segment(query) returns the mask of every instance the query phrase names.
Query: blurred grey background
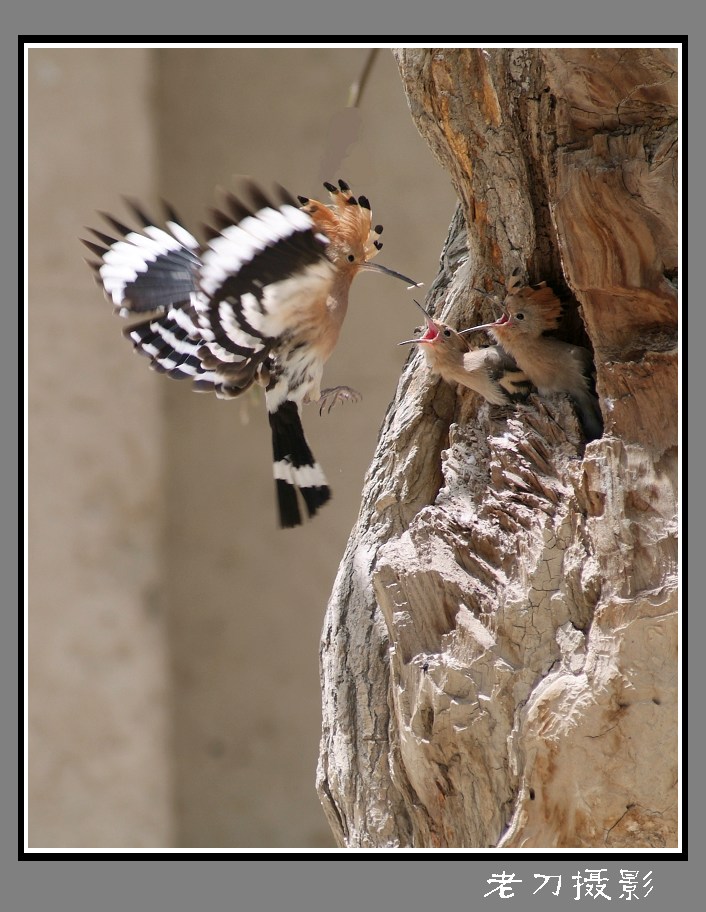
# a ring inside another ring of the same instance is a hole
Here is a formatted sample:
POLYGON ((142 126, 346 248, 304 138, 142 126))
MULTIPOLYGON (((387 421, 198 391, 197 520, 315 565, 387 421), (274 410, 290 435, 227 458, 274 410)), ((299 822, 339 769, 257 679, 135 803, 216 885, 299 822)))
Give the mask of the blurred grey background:
POLYGON ((122 326, 83 261, 83 225, 100 226, 95 209, 123 216, 122 194, 151 205, 166 197, 189 227, 197 228, 218 201, 216 187, 235 189, 237 175, 250 175, 266 186, 278 181, 293 193, 327 199, 320 182, 342 177, 372 201, 374 222, 385 225, 380 262, 430 285, 455 204, 454 190, 412 124, 392 53, 380 49, 359 110, 346 109, 348 93, 369 55, 366 49, 143 49, 37 48, 29 50, 29 842, 30 848, 327 847, 334 845, 313 787, 320 730, 318 642, 325 607, 359 503, 360 490, 382 419, 409 349, 395 347, 421 321, 404 284, 371 273, 356 278, 341 341, 325 370, 324 385, 351 384, 365 397, 360 405, 343 405, 321 418, 313 406, 304 412, 306 434, 333 487, 333 501, 306 527, 282 532, 276 526, 269 432, 260 394, 225 403, 152 373, 121 336, 122 326))

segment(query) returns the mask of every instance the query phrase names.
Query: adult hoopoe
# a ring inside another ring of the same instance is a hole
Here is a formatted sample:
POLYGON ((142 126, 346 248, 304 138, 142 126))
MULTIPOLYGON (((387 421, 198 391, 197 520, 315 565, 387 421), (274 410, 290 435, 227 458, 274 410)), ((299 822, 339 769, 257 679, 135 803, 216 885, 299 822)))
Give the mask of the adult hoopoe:
MULTIPOLYGON (((381 247, 382 225, 373 226, 370 204, 365 196, 354 197, 344 180, 337 187, 326 182, 332 206, 299 196, 300 205, 280 186, 277 201, 271 202, 255 184, 247 184, 250 206, 229 193, 223 209, 211 211, 214 228, 207 228, 208 242, 203 247, 181 224, 173 210, 167 206, 165 228, 157 226, 135 203, 128 204, 142 227, 137 231, 104 214, 117 237, 90 229, 100 243, 83 241, 99 259, 89 264, 120 317, 143 317, 123 332, 137 351, 149 358, 151 367, 176 379, 191 379, 196 391, 213 391, 220 398, 238 397, 256 381, 263 386, 271 431, 280 526, 293 527, 302 523, 297 494, 301 494, 310 517, 331 498, 328 484, 306 441, 300 415, 302 402, 322 401, 320 386, 324 364, 334 350, 346 312, 351 281, 363 269, 392 275, 413 286, 417 283, 372 261, 381 247)), ((323 401, 329 405, 353 391, 340 387, 323 393, 323 401)))
POLYGON ((558 327, 562 311, 562 304, 551 288, 543 282, 533 287, 522 286, 518 268, 510 276, 501 316, 496 322, 475 327, 463 332, 487 330, 506 352, 512 356, 541 394, 564 392, 568 394, 576 406, 587 440, 601 438, 603 431, 603 423, 598 401, 593 391, 592 376, 593 364, 590 352, 585 348, 565 342, 544 334, 558 327))
POLYGON ((444 323, 434 321, 419 303, 415 301, 425 315, 427 328, 424 335, 397 344, 418 344, 422 347, 427 363, 434 372, 441 375, 444 380, 451 384, 460 384, 479 393, 492 404, 504 405, 526 397, 532 388, 527 376, 518 368, 513 358, 498 346, 493 346, 472 350, 463 336, 444 323))

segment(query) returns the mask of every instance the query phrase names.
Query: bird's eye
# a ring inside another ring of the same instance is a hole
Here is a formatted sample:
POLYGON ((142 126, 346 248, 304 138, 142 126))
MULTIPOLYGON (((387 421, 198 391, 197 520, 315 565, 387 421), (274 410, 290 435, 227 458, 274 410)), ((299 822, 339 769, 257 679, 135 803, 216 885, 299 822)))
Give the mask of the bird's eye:
POLYGON ((349 263, 353 263, 355 260, 355 256, 352 254, 348 254, 347 259, 349 263))
POLYGON ((443 335, 446 337, 450 337, 451 335, 451 330, 447 328, 443 331, 443 335))
POLYGON ((520 312, 521 313, 516 314, 516 320, 521 321, 525 320, 524 319, 524 314, 520 312))

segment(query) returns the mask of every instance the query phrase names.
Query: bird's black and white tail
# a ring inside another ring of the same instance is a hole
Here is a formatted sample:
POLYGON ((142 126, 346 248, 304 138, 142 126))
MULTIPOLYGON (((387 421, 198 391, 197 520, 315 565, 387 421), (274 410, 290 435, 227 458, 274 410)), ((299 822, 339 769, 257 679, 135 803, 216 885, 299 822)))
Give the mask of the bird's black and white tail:
POLYGON ((313 455, 305 437, 297 404, 291 400, 283 400, 274 411, 267 411, 272 434, 273 464, 280 523, 283 528, 290 528, 301 524, 302 520, 298 498, 299 493, 303 499, 309 516, 313 516, 332 496, 322 470, 313 455))

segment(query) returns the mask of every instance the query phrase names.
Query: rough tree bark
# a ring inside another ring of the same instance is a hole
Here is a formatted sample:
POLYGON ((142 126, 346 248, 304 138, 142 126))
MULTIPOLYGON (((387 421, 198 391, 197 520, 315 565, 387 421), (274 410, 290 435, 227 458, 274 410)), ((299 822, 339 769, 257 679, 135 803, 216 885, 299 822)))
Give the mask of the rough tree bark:
POLYGON ((514 410, 492 408, 469 390, 452 388, 428 374, 420 352, 411 355, 383 425, 361 506, 329 603, 322 638, 323 733, 318 774, 319 795, 341 846, 505 847, 674 846, 677 841, 677 57, 673 50, 418 49, 395 52, 413 117, 434 153, 450 174, 460 200, 426 306, 458 328, 495 317, 473 286, 494 290, 519 265, 530 282, 546 280, 569 302, 562 337, 593 348, 605 434, 585 447, 570 401, 563 397, 537 398, 514 410))

